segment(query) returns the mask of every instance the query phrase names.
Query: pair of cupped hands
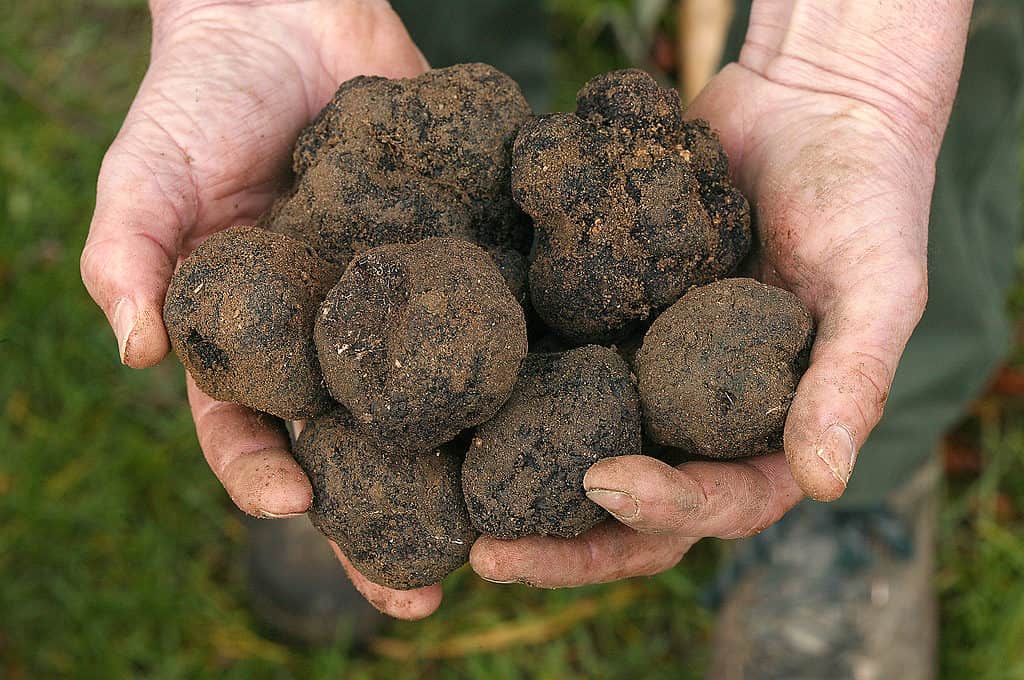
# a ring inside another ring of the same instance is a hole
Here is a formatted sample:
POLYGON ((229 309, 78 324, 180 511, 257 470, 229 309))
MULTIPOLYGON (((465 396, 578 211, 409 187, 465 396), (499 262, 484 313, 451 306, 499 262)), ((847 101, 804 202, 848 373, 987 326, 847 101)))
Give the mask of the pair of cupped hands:
MULTIPOLYGON (((881 416, 897 363, 926 301, 926 233, 935 162, 942 126, 930 126, 890 91, 856 79, 832 79, 805 60, 788 59, 770 27, 752 24, 740 63, 727 66, 688 109, 687 116, 707 119, 721 136, 737 185, 751 201, 759 246, 758 277, 795 293, 812 312, 819 328, 808 369, 800 383, 786 423, 783 452, 736 462, 691 462, 675 468, 647 456, 626 456, 599 461, 584 476, 587 495, 615 516, 574 540, 535 536, 512 541, 481 537, 470 552, 471 567, 486 580, 563 588, 652 574, 671 568, 702 537, 739 538, 770 526, 804 496, 831 501, 844 493, 860 448, 881 416)), ((161 319, 164 296, 175 265, 212 232, 256 220, 286 180, 293 140, 346 79, 362 74, 412 78, 429 67, 387 2, 191 3, 154 0, 152 62, 121 130, 105 156, 99 176, 95 214, 81 260, 83 281, 114 329, 123 363, 134 368, 152 367, 168 353, 169 341, 161 319)), ((256 517, 277 518, 305 513, 313 498, 309 482, 293 459, 282 423, 237 405, 212 400, 188 381, 188 396, 205 459, 239 508, 256 517)), ((441 585, 400 592, 371 583, 354 569, 335 545, 339 560, 358 589, 383 612, 406 620, 427 616, 441 604, 441 585)))

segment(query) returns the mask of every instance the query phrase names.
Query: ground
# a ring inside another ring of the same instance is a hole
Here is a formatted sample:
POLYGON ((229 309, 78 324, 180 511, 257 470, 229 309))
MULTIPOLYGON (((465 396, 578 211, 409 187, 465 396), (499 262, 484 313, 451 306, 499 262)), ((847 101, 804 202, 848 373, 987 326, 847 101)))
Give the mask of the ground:
MULTIPOLYGON (((10 6, 0 27, 0 366, 0 677, 62 677, 388 677, 489 678, 542 677, 700 677, 712 616, 698 605, 718 546, 706 541, 676 569, 655 578, 572 591, 548 592, 487 584, 463 569, 446 583, 446 601, 438 615, 422 623, 394 623, 367 652, 351 655, 344 643, 325 651, 294 650, 266 636, 247 610, 239 559, 245 535, 239 517, 201 459, 187 412, 180 369, 173 359, 145 373, 121 367, 112 335, 78 281, 78 255, 87 230, 98 166, 144 70, 149 33, 142 0, 37 0, 10 6)), ((1016 501, 1024 495, 1024 380, 1012 365, 1024 365, 1021 351, 946 448, 948 483, 942 518, 941 590, 944 678, 1024 678, 1024 517, 1016 501)), ((614 59, 572 43, 563 44, 562 79, 574 89, 588 73, 614 65, 614 59)), ((1022 289, 1011 300, 1014 310, 1024 309, 1022 289)), ((587 2, 559 0, 563 12, 587 2)))

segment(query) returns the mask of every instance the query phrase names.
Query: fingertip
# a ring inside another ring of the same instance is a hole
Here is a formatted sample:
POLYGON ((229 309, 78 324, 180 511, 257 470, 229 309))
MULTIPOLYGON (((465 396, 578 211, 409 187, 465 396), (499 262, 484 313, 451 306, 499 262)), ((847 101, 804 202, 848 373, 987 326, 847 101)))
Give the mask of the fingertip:
POLYGON ((115 308, 113 326, 118 342, 121 361, 124 365, 137 369, 149 368, 159 363, 170 352, 170 341, 163 322, 162 315, 159 311, 147 308, 137 311, 134 303, 127 299, 122 299, 115 308))
POLYGON ((298 465, 286 450, 271 448, 236 457, 224 470, 221 476, 222 482, 235 504, 246 513, 256 517, 269 518, 293 516, 307 511, 312 503, 313 494, 310 482, 298 465))
POLYGON ((335 542, 327 540, 352 583, 368 602, 383 614, 402 620, 414 621, 423 619, 434 613, 439 607, 443 598, 443 589, 439 584, 408 590, 398 590, 379 585, 366 578, 351 562, 335 542))
POLYGON ((819 436, 808 446, 791 445, 786 447, 786 457, 794 478, 804 494, 817 501, 830 502, 838 499, 846 490, 858 454, 855 440, 849 428, 841 423, 833 423, 825 428, 819 436))

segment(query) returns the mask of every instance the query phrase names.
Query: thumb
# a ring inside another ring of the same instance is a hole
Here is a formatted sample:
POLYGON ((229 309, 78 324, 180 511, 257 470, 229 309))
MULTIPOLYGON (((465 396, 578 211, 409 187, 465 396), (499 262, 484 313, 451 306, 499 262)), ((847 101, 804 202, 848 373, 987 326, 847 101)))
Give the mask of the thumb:
POLYGON ((791 472, 804 493, 818 501, 833 501, 845 491, 860 449, 881 417, 897 365, 909 336, 921 317, 927 295, 927 279, 922 266, 919 274, 910 269, 901 278, 903 285, 893 286, 893 278, 881 276, 844 291, 828 304, 822 315, 808 369, 802 377, 788 415, 784 435, 784 447, 791 472))
POLYGON ((122 363, 135 368, 145 368, 157 363, 169 352, 169 342, 162 318, 163 300, 177 260, 183 225, 194 221, 196 197, 187 162, 170 142, 167 149, 160 148, 161 134, 152 135, 141 150, 134 141, 139 136, 125 137, 123 133, 113 144, 104 159, 98 180, 96 206, 89 233, 81 258, 82 279, 89 293, 105 314, 115 334, 122 363))

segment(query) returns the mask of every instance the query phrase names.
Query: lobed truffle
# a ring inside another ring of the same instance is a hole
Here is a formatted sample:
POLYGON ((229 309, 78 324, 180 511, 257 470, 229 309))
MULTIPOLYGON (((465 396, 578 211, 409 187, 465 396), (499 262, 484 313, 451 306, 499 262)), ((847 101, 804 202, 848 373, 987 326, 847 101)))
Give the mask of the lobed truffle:
POLYGON ((609 342, 629 333, 649 317, 678 299, 688 288, 723 276, 734 269, 750 247, 749 210, 745 199, 729 180, 727 159, 715 135, 704 121, 684 121, 676 92, 662 88, 643 71, 629 70, 608 73, 592 79, 579 93, 576 112, 539 117, 523 127, 513 146, 512 189, 515 200, 535 220, 536 234, 529 279, 532 304, 547 326, 576 342, 609 342))
POLYGON ((340 409, 308 422, 293 450, 297 461, 309 478, 314 492, 309 518, 318 530, 337 544, 356 569, 373 582, 395 589, 411 589, 434 584, 466 562, 476 535, 465 509, 460 482, 461 455, 449 448, 416 455, 380 450, 356 431, 350 415, 340 409))
POLYGON ((557 354, 529 354, 524 362, 513 395, 494 418, 478 427, 463 464, 463 488, 472 523, 481 532, 507 540, 535 533, 567 537, 577 536, 608 516, 604 510, 585 497, 583 475, 600 458, 641 453, 641 420, 639 399, 633 377, 620 357, 605 347, 588 346, 557 354))
POLYGON ((326 382, 334 398, 351 411, 361 431, 373 439, 377 446, 411 452, 427 450, 454 439, 459 432, 493 416, 511 393, 528 346, 524 313, 488 252, 467 241, 437 238, 413 244, 395 244, 371 249, 355 259, 322 304, 315 326, 315 341, 326 382))
POLYGON ((531 239, 529 222, 512 201, 510 189, 510 148, 516 133, 532 113, 516 82, 503 73, 485 64, 464 64, 428 72, 414 79, 398 80, 361 76, 344 83, 316 119, 299 137, 292 156, 296 180, 292 192, 277 203, 263 220, 272 229, 307 241, 324 257, 343 266, 365 249, 390 243, 418 241, 431 236, 454 236, 488 245, 501 245, 526 252, 531 239))
POLYGON ((655 443, 677 448, 688 454, 724 459, 768 453, 781 448, 786 417, 800 378, 806 369, 814 333, 813 321, 808 311, 792 293, 749 279, 727 279, 691 290, 654 321, 635 360, 647 436, 655 443))
POLYGON ((209 237, 184 261, 171 280, 165 301, 164 320, 174 350, 200 389, 217 400, 234 402, 287 419, 308 418, 328 410, 333 405, 321 374, 312 337, 316 309, 338 276, 338 268, 318 257, 309 246, 285 236, 251 227, 240 227, 219 232, 209 237))

